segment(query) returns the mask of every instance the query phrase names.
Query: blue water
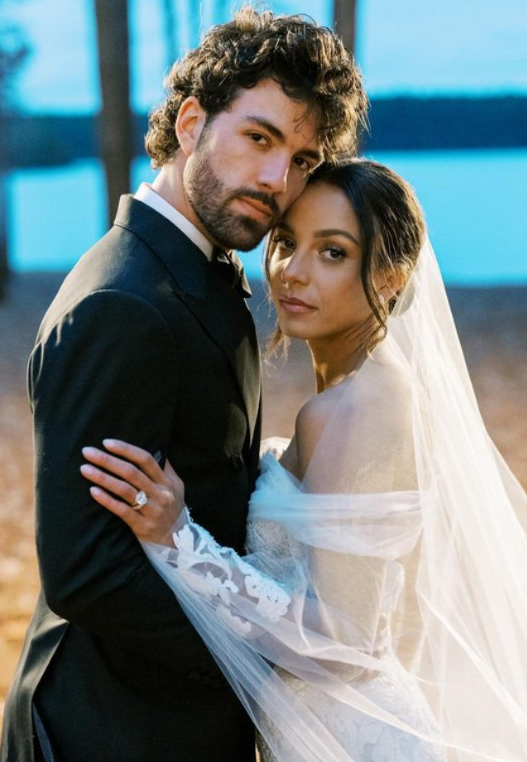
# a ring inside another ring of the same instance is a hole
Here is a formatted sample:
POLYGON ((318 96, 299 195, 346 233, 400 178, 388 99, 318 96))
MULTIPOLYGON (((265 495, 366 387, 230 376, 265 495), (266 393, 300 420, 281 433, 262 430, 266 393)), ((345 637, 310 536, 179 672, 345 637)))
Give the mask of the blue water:
MULTIPOLYGON (((527 92, 527 5, 524 0, 503 0, 498 4, 477 0, 425 3, 419 0, 358 0, 357 55, 370 94, 419 93, 494 93, 527 92)), ((527 282, 527 248, 525 233, 527 218, 527 150, 487 150, 377 154, 376 158, 393 166, 415 186, 426 212, 431 235, 446 279, 451 283, 472 284, 527 282)), ((14 172, 7 180, 11 266, 19 270, 68 268, 104 233, 105 197, 102 167, 97 159, 61 168, 14 172)), ((94 113, 100 108, 94 6, 93 0, 1 0, 3 12, 24 28, 32 51, 18 79, 18 103, 25 112, 94 113)), ((168 40, 163 19, 163 0, 136 0, 130 4, 132 107, 147 110, 162 96, 162 78, 170 61, 197 42, 200 32, 227 19, 243 0, 172 0, 177 20, 174 40, 168 40)), ((333 0, 266 0, 256 5, 284 13, 306 12, 322 24, 331 24, 333 0)), ((152 176, 146 159, 135 163, 133 187, 152 176)), ((245 257, 250 275, 258 275, 260 255, 256 252, 245 257)))
MULTIPOLYGON (((375 154, 374 158, 387 164, 403 175, 415 188, 426 213, 430 235, 438 256, 445 280, 453 284, 527 283, 527 150, 515 150, 395 152, 375 154)), ((7 180, 11 266, 16 270, 45 269, 70 269, 76 261, 105 231, 105 200, 103 171, 100 162, 93 160, 54 170, 44 169, 14 172, 7 180)), ((145 158, 134 163, 133 187, 154 177, 145 158)), ((260 251, 243 255, 249 275, 260 276, 260 251)))
MULTIPOLYGON (((500 0, 499 4, 484 0, 467 0, 424 2, 420 0, 358 0, 357 56, 370 94, 419 93, 455 93, 526 92, 527 86, 527 4, 524 0, 500 0)), ((32 52, 19 77, 19 101, 23 109, 30 111, 94 111, 100 107, 93 0, 2 0, 3 12, 25 29, 32 52)), ((212 24, 225 21, 243 0, 171 0, 177 17, 175 39, 167 41, 163 21, 163 0, 137 0, 130 3, 132 103, 136 110, 148 110, 162 95, 161 81, 168 63, 188 47, 196 44, 200 33, 212 24)), ((307 13, 322 24, 331 24, 333 0, 266 0, 254 4, 283 13, 307 13)))

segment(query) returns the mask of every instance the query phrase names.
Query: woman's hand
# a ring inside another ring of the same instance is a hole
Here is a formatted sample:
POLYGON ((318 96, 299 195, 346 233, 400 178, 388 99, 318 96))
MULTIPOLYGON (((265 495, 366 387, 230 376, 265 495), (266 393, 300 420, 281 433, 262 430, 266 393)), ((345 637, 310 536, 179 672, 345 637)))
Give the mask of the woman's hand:
POLYGON ((84 477, 95 484, 90 489, 91 495, 97 502, 120 518, 129 526, 140 541, 173 546, 172 534, 176 523, 184 507, 184 485, 167 460, 164 471, 148 451, 118 440, 107 439, 102 442, 108 453, 93 447, 83 447, 83 455, 90 464, 83 464, 80 469, 84 477), (147 502, 141 506, 142 493, 147 497, 147 502))

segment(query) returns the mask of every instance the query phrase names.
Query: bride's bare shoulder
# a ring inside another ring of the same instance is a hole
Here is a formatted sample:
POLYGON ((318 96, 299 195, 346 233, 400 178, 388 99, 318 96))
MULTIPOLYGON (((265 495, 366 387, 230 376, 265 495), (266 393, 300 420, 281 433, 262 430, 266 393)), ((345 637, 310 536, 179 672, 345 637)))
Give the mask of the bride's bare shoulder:
POLYGON ((340 390, 334 388, 312 397, 300 410, 297 416, 295 426, 295 438, 297 458, 297 476, 301 479, 305 473, 324 430, 336 411, 338 404, 342 397, 340 390))
POLYGON ((348 438, 355 436, 360 438, 361 434, 365 429, 382 431, 386 437, 393 437, 403 424, 407 423, 411 407, 411 387, 406 372, 399 364, 388 359, 382 362, 370 363, 362 368, 355 376, 351 376, 336 386, 313 397, 301 408, 296 419, 295 438, 298 462, 297 469, 300 479, 306 471, 324 432, 331 422, 330 434, 332 441, 342 435, 348 438))

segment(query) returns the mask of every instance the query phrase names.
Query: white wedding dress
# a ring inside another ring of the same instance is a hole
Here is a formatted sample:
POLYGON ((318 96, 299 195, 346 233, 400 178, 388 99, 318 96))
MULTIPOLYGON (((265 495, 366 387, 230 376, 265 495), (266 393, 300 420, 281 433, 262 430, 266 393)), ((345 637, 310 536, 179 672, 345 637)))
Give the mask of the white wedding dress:
MULTIPOLYGON (((256 611, 271 628, 286 619, 294 596, 294 580, 279 583, 258 569, 264 558, 266 570, 294 568, 295 560, 305 553, 301 543, 294 540, 281 524, 264 516, 273 514, 277 505, 290 505, 295 510, 301 509, 303 500, 309 501, 313 496, 302 493, 298 482, 269 451, 262 456, 260 477, 250 502, 247 535, 247 556, 242 559, 230 549, 220 547, 206 530, 193 522, 187 512, 184 525, 175 533, 176 551, 147 545, 146 549, 155 566, 177 593, 180 580, 214 606, 216 616, 240 640, 255 641, 256 611), (243 611, 244 602, 254 610, 243 611)), ((337 603, 353 623, 353 638, 359 633, 364 650, 372 654, 383 671, 370 671, 357 666, 343 665, 340 677, 362 695, 419 733, 428 736, 437 731, 433 715, 416 681, 405 669, 392 651, 390 617, 404 585, 404 568, 398 561, 356 557, 356 573, 350 575, 350 556, 332 554, 323 572, 319 566, 319 593, 337 603), (380 591, 380 599, 374 602, 375 620, 372 625, 372 586, 380 591), (347 591, 352 602, 346 604, 347 591), (339 555, 343 565, 339 570, 339 555)), ((273 671, 307 708, 311 719, 316 718, 337 743, 341 758, 355 762, 446 762, 446 750, 360 711, 328 695, 324 689, 275 666, 273 671)), ((305 759, 265 712, 257 712, 258 744, 261 762, 298 762, 305 759), (278 758, 271 749, 279 750, 278 758)), ((400 503, 400 495, 408 495, 410 518, 404 527, 415 538, 419 531, 415 514, 415 495, 411 493, 393 493, 400 503)), ((327 623, 326 632, 337 642, 346 641, 346 634, 337 632, 342 623, 327 623)), ((358 532, 357 543, 365 542, 358 532)))
MULTIPOLYGON (((281 677, 331 732, 355 762, 443 762, 447 759, 445 750, 429 744, 376 719, 367 716, 331 698, 315 686, 281 670, 281 677)), ((379 625, 373 650, 382 656, 387 671, 375 676, 358 678, 357 690, 391 713, 426 735, 435 730, 435 721, 424 696, 413 677, 405 670, 393 653, 391 647, 390 614, 397 602, 403 583, 404 568, 397 561, 389 561, 385 570, 383 598, 379 612, 379 625)), ((253 520, 249 517, 247 536, 247 552, 272 554, 283 562, 285 556, 291 552, 290 540, 280 524, 260 518, 253 520)), ((258 482, 256 498, 260 505, 260 514, 264 512, 263 503, 268 502, 271 508, 279 494, 293 490, 298 493, 294 478, 280 464, 272 454, 268 453, 262 457, 262 474, 258 482)), ((371 583, 358 575, 350 581, 345 568, 340 583, 344 591, 346 585, 353 585, 356 591, 365 590, 367 596, 371 583)), ((260 733, 258 739, 261 762, 276 762, 276 758, 260 733)), ((263 719, 264 737, 273 738, 279 731, 263 719)), ((357 617, 367 606, 367 601, 357 607, 357 617)), ((288 744, 281 737, 278 742, 282 748, 288 744)), ((291 760, 295 759, 294 750, 290 749, 291 760)), ((340 585, 337 577, 334 585, 340 585)))

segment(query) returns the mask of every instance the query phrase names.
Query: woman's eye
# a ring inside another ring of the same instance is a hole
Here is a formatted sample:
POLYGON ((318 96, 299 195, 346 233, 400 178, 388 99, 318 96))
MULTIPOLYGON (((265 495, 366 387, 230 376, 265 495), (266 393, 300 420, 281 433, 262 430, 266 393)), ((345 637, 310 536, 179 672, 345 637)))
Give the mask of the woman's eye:
POLYGON ((341 249, 334 246, 325 248, 321 253, 321 256, 325 259, 331 261, 338 261, 345 258, 345 252, 341 249))
POLYGON ((276 248, 289 249, 294 249, 294 241, 291 239, 284 236, 277 235, 272 238, 272 241, 276 248))

